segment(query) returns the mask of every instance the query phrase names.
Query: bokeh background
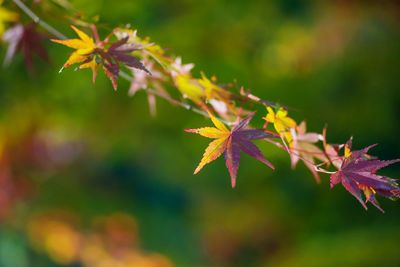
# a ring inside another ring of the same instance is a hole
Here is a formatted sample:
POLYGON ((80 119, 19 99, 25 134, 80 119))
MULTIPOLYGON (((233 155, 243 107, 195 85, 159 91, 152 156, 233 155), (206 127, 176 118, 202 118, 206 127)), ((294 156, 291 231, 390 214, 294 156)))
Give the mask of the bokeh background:
MULTIPOLYGON (((357 201, 340 186, 330 190, 327 175, 319 186, 301 163, 293 172, 287 155, 266 144, 260 144, 264 152, 277 168, 274 172, 246 156, 242 158, 237 187, 233 191, 222 159, 208 166, 198 176, 191 175, 209 140, 185 133, 183 129, 207 125, 207 119, 159 100, 157 117, 149 116, 146 96, 143 92, 132 98, 127 96, 129 84, 122 81, 117 93, 102 74, 93 86, 90 72, 66 70, 60 76, 57 72, 67 56, 66 49, 47 43, 52 60, 50 65, 38 60, 33 74, 27 71, 20 57, 0 73, 0 140, 2 156, 0 174, 0 267, 88 266, 92 267, 147 266, 227 266, 400 266, 400 203, 380 198, 385 214, 371 207, 366 212, 357 201)), ((293 108, 292 115, 298 121, 306 119, 310 131, 320 131, 328 124, 328 141, 341 144, 354 135, 354 148, 379 143, 372 153, 384 159, 400 158, 400 72, 400 5, 393 1, 332 1, 280 0, 272 1, 192 0, 150 1, 74 0, 72 5, 89 16, 99 15, 102 23, 114 26, 128 23, 139 30, 139 36, 149 36, 172 54, 182 56, 184 63, 196 63, 195 73, 215 74, 221 82, 237 81, 263 98, 283 103, 293 108)), ((394 178, 399 177, 399 164, 381 172, 394 178)), ((71 29, 54 21, 55 25, 71 37, 71 29)))

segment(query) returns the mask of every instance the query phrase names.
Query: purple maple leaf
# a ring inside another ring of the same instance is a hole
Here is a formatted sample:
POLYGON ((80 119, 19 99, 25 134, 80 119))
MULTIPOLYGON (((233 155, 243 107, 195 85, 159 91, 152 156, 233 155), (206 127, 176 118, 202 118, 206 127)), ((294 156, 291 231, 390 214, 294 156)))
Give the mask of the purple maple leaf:
POLYGON ((107 51, 99 51, 100 54, 103 60, 103 67, 104 71, 109 78, 112 82, 114 89, 116 90, 118 85, 117 81, 120 69, 120 63, 124 64, 128 67, 144 71, 151 76, 151 73, 137 57, 130 55, 130 53, 136 50, 140 50, 142 48, 141 45, 135 44, 131 44, 127 43, 129 37, 126 37, 111 44, 107 51))
POLYGON ((263 139, 269 137, 274 137, 273 135, 269 134, 262 130, 258 129, 244 129, 250 122, 254 114, 251 114, 246 118, 238 122, 231 131, 228 141, 226 145, 225 156, 226 165, 230 174, 232 185, 232 187, 235 187, 238 168, 239 168, 240 152, 242 151, 252 157, 263 163, 272 169, 274 169, 273 164, 267 160, 257 146, 250 141, 254 140, 263 139))
POLYGON ((3 40, 8 43, 8 47, 5 58, 3 64, 5 66, 9 65, 17 52, 21 52, 23 55, 25 64, 30 71, 33 71, 33 58, 35 54, 44 60, 49 62, 49 58, 46 50, 42 43, 43 40, 48 38, 45 35, 37 31, 36 25, 32 24, 23 25, 21 24, 17 24, 4 33, 3 40))
POLYGON ((107 54, 111 57, 116 61, 120 63, 122 63, 129 67, 142 70, 146 72, 150 75, 151 75, 151 73, 137 57, 130 55, 130 53, 134 51, 142 49, 141 45, 133 44, 128 44, 127 42, 129 38, 130 37, 126 37, 117 41, 112 44, 111 45, 107 51, 107 54))
MULTIPOLYGON (((400 198, 400 188, 395 180, 385 176, 377 175, 376 172, 382 168, 400 161, 400 159, 392 160, 379 160, 371 157, 366 153, 376 145, 372 145, 360 150, 349 152, 345 156, 339 170, 330 176, 331 188, 333 188, 336 184, 341 183, 347 191, 351 193, 362 205, 367 210, 366 202, 370 202, 381 211, 384 212, 375 198, 375 193, 388 198, 400 198), (365 197, 365 201, 363 200, 361 192, 363 190, 365 197)), ((346 145, 349 150, 351 146, 351 140, 346 145)))
POLYGON ((262 129, 246 129, 254 115, 254 112, 244 119, 237 122, 235 126, 230 131, 225 125, 212 115, 210 115, 213 122, 216 128, 209 127, 194 129, 186 129, 187 132, 197 133, 208 138, 217 139, 210 143, 205 152, 201 161, 195 171, 195 174, 199 172, 205 165, 218 158, 223 152, 225 159, 226 165, 230 175, 232 187, 235 187, 238 168, 239 168, 240 156, 241 151, 263 163, 273 169, 274 167, 264 156, 257 146, 250 141, 267 138, 278 137, 276 134, 268 132, 262 129))

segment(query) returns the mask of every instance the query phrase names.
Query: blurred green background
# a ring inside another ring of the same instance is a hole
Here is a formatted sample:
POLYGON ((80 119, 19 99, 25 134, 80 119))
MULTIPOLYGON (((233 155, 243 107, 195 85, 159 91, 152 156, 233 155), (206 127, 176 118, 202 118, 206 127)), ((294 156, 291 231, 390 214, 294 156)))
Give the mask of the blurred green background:
MULTIPOLYGON (((366 212, 357 201, 340 186, 330 190, 328 176, 323 176, 321 185, 317 185, 309 172, 300 164, 293 172, 287 155, 266 144, 260 144, 264 152, 277 168, 274 172, 245 155, 242 160, 236 188, 232 191, 228 174, 222 158, 208 166, 197 176, 191 175, 209 140, 186 133, 182 130, 208 124, 207 119, 159 100, 157 117, 149 116, 145 93, 140 93, 133 98, 126 96, 129 84, 122 81, 116 93, 102 74, 94 86, 89 71, 65 70, 60 76, 57 72, 67 57, 67 50, 57 45, 47 44, 52 60, 51 66, 39 61, 34 74, 27 73, 21 57, 17 57, 11 66, 0 71, 0 118, 1 140, 8 154, 2 165, 0 183, 5 192, 0 199, 0 267, 49 266, 227 266, 400 266, 399 238, 400 204, 380 197, 380 202, 386 213, 382 214, 372 206, 366 212), (130 265, 119 265, 111 260, 94 263, 96 259, 118 258, 121 247, 143 258, 143 262, 130 265), (84 244, 92 244, 87 261, 77 260, 74 256, 84 244), (101 248, 111 255, 100 254, 101 248)), ((194 74, 216 75, 221 83, 236 80, 262 98, 283 103, 293 108, 291 114, 298 121, 306 118, 309 131, 321 131, 327 122, 329 143, 343 143, 353 134, 355 148, 380 143, 371 153, 384 159, 400 158, 400 87, 399 83, 400 55, 400 5, 393 1, 312 1, 300 0, 270 1, 194 0, 148 1, 75 0, 71 3, 88 16, 100 15, 100 21, 111 26, 130 24, 139 30, 139 36, 149 36, 172 54, 182 56, 184 63, 196 63, 194 74)), ((381 172, 394 178, 399 178, 400 168, 399 164, 381 172)), ((71 37, 72 31, 65 25, 61 26, 53 23, 71 37)))

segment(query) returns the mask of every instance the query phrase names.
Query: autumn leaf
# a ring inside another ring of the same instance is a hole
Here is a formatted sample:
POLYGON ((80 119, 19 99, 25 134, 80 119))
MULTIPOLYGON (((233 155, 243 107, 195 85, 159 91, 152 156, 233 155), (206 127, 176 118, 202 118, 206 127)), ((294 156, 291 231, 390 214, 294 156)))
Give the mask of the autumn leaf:
POLYGON ((296 122, 291 118, 287 116, 288 113, 286 109, 280 107, 276 113, 271 107, 267 107, 268 114, 264 117, 265 120, 273 124, 275 129, 282 139, 284 138, 289 144, 292 142, 293 138, 290 130, 296 127, 296 122))
POLYGON ((236 111, 236 108, 232 101, 233 97, 231 93, 223 88, 216 84, 216 78, 214 75, 210 80, 202 71, 201 76, 203 76, 199 79, 197 79, 198 83, 203 87, 205 99, 207 103, 211 105, 216 112, 222 116, 226 117, 229 111, 233 113, 236 111))
POLYGON ((111 44, 107 51, 101 51, 100 54, 103 59, 103 67, 104 71, 108 77, 112 82, 113 86, 116 91, 117 87, 117 83, 118 77, 120 70, 120 64, 124 64, 128 67, 135 69, 141 70, 150 75, 152 74, 150 72, 137 57, 131 55, 132 52, 141 49, 141 45, 129 44, 127 42, 130 37, 126 37, 111 44))
POLYGON ((144 40, 146 41, 142 41, 142 43, 144 46, 144 52, 145 52, 153 59, 165 69, 167 69, 171 62, 172 61, 169 57, 165 55, 165 51, 164 50, 160 45, 152 43, 151 44, 149 40, 144 40))
POLYGON ((131 55, 132 52, 141 49, 141 47, 142 46, 129 43, 127 43, 129 37, 125 37, 125 38, 119 40, 111 44, 111 45, 107 51, 108 56, 112 57, 115 61, 124 64, 129 67, 132 68, 144 71, 145 72, 150 75, 152 74, 137 57, 131 55))
POLYGON ((91 68, 93 73, 93 81, 95 81, 97 71, 97 67, 98 63, 96 62, 95 53, 94 53, 97 47, 93 39, 85 33, 77 28, 71 25, 71 27, 79 37, 79 39, 68 39, 64 40, 52 39, 50 40, 52 41, 66 46, 77 50, 72 53, 64 64, 62 69, 60 71, 64 68, 71 66, 73 64, 80 64, 79 69, 87 68, 91 68))
POLYGON ((225 90, 216 84, 215 83, 216 79, 215 76, 210 79, 202 72, 201 75, 201 79, 198 79, 198 81, 205 91, 205 95, 207 100, 211 100, 214 99, 219 100, 224 102, 228 102, 230 101, 232 96, 231 93, 226 90, 225 90))
POLYGON ((184 97, 189 99, 193 101, 194 103, 198 104, 202 103, 205 96, 204 90, 201 86, 196 79, 193 78, 191 74, 191 70, 194 66, 194 64, 182 64, 182 59, 178 56, 170 66, 170 73, 176 87, 184 97))
MULTIPOLYGON (((64 64, 63 69, 73 64, 79 64, 78 69, 91 68, 93 75, 93 82, 95 82, 99 66, 102 65, 104 73, 111 81, 114 89, 117 90, 118 84, 118 78, 120 70, 120 63, 127 67, 142 70, 151 75, 151 74, 139 59, 131 54, 132 52, 143 48, 139 45, 128 42, 129 36, 123 38, 112 43, 109 43, 107 38, 103 41, 98 40, 97 43, 85 33, 73 26, 71 26, 80 39, 72 39, 62 40, 52 39, 52 41, 76 49, 64 64), (108 49, 104 46, 109 45, 108 49)), ((97 31, 94 26, 95 36, 97 36, 97 31)))
POLYGON ((151 57, 155 61, 161 66, 166 69, 169 67, 172 62, 172 59, 165 55, 165 50, 158 45, 150 41, 150 38, 146 37, 147 38, 141 38, 137 36, 137 30, 128 29, 120 28, 115 28, 114 33, 118 39, 122 39, 128 37, 128 43, 139 44, 144 53, 151 57))
POLYGON ((400 198, 400 188, 395 180, 385 176, 377 175, 376 172, 382 168, 400 161, 400 159, 392 160, 382 160, 376 159, 368 155, 367 152, 376 145, 369 146, 363 149, 355 151, 351 151, 351 140, 345 145, 345 155, 339 170, 330 176, 331 188, 333 188, 336 184, 341 183, 347 191, 353 195, 362 205, 367 210, 366 202, 370 202, 381 211, 383 211, 376 199, 375 196, 377 194, 387 198, 400 198), (365 197, 365 202, 362 197, 361 192, 363 192, 365 197))
POLYGON ((13 58, 17 52, 21 52, 23 54, 25 63, 27 67, 31 70, 33 70, 33 59, 34 55, 37 55, 45 61, 50 61, 46 50, 42 43, 43 39, 45 39, 45 35, 37 31, 35 24, 21 25, 23 24, 18 24, 13 27, 9 29, 4 33, 3 40, 8 43, 8 46, 5 58, 3 63, 5 66, 9 65, 13 58))
POLYGON ((9 29, 4 33, 3 38, 2 38, 4 42, 8 44, 7 51, 3 62, 3 66, 8 66, 11 62, 15 55, 19 49, 19 44, 22 38, 24 31, 24 27, 22 24, 18 24, 13 27, 9 29))
POLYGON ((224 153, 226 165, 231 178, 232 189, 235 187, 240 158, 240 152, 242 151, 273 169, 274 167, 263 155, 256 145, 251 142, 253 140, 276 137, 274 134, 258 129, 246 129, 254 115, 254 113, 244 119, 237 122, 235 126, 230 130, 219 120, 217 118, 210 114, 211 119, 215 127, 207 127, 195 129, 187 129, 186 132, 196 133, 208 138, 216 139, 209 144, 204 153, 203 157, 194 172, 196 174, 207 164, 215 160, 224 153))
POLYGON ((316 159, 322 162, 327 162, 328 160, 323 150, 314 144, 323 139, 321 134, 306 132, 306 124, 303 120, 303 122, 294 129, 293 127, 291 130, 291 135, 293 139, 289 146, 291 161, 292 168, 295 168, 299 160, 302 160, 307 168, 309 169, 318 183, 320 182, 320 177, 318 173, 315 169, 315 161, 316 159))
POLYGON ((182 63, 182 59, 181 57, 177 57, 171 65, 170 67, 171 71, 171 75, 174 77, 178 75, 184 75, 191 74, 191 70, 194 68, 194 64, 192 63, 184 64, 182 63))
POLYGON ((178 74, 174 79, 175 84, 177 88, 182 94, 184 97, 189 99, 193 101, 194 103, 199 104, 203 102, 203 99, 205 95, 203 89, 196 80, 191 77, 190 75, 186 74, 178 74))

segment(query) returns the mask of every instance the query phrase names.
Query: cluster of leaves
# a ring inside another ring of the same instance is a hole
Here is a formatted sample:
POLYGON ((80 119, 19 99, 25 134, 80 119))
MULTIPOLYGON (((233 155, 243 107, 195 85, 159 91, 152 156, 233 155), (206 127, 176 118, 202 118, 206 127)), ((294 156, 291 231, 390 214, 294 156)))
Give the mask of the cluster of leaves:
POLYGON ((396 199, 400 197, 400 187, 394 179, 376 174, 379 169, 400 161, 400 159, 384 161, 374 158, 366 153, 375 145, 369 146, 363 149, 351 151, 352 138, 346 144, 334 145, 326 143, 326 130, 324 134, 310 133, 306 132, 306 125, 304 121, 299 125, 291 118, 287 116, 287 111, 281 108, 276 113, 271 107, 267 107, 268 113, 264 119, 267 123, 272 123, 276 132, 267 131, 266 124, 263 129, 252 129, 246 128, 254 114, 236 123, 230 130, 219 120, 210 114, 211 119, 215 126, 186 130, 187 132, 196 133, 208 138, 217 139, 210 143, 206 150, 200 163, 194 173, 199 172, 206 164, 218 158, 221 154, 225 152, 225 160, 231 179, 232 187, 235 186, 240 157, 240 150, 274 169, 273 165, 266 159, 258 148, 249 141, 258 139, 265 140, 286 150, 291 158, 293 169, 299 160, 303 161, 305 165, 312 173, 316 181, 320 182, 319 173, 330 173, 331 188, 340 182, 346 190, 359 200, 363 207, 367 209, 366 203, 370 202, 381 211, 383 211, 375 197, 377 194, 387 198, 396 199), (323 165, 332 166, 335 171, 328 171, 322 168, 323 165), (321 140, 323 144, 322 150, 315 144, 321 140), (280 137, 281 143, 274 142, 272 138, 280 137), (345 155, 339 155, 342 149, 345 155), (361 198, 363 191, 365 199, 361 198))
POLYGON ((79 37, 79 39, 70 39, 64 40, 52 39, 52 41, 69 47, 75 49, 75 50, 64 64, 61 70, 75 64, 79 64, 76 70, 90 68, 93 74, 93 82, 95 82, 99 66, 102 66, 105 73, 111 81, 114 88, 116 90, 118 86, 118 82, 117 82, 120 70, 120 65, 122 64, 128 67, 142 70, 150 74, 150 73, 136 56, 131 55, 132 52, 141 48, 141 46, 130 43, 127 43, 129 37, 123 38, 114 42, 110 42, 110 36, 106 37, 102 42, 99 37, 96 27, 93 25, 92 29, 96 40, 90 37, 85 33, 74 26, 71 26, 79 37))
MULTIPOLYGON (((252 141, 257 140, 266 141, 287 152, 290 157, 293 169, 301 160, 319 183, 321 173, 330 174, 331 186, 340 183, 367 208, 365 203, 370 202, 382 211, 374 195, 378 195, 389 198, 400 198, 400 189, 395 180, 375 174, 379 169, 399 161, 400 160, 381 161, 366 154, 372 146, 359 150, 351 151, 351 140, 344 144, 334 145, 327 143, 325 130, 321 133, 307 132, 305 121, 298 123, 288 115, 287 109, 275 103, 259 98, 243 88, 239 88, 234 84, 220 85, 215 77, 209 78, 203 72, 198 79, 192 74, 193 64, 183 64, 181 58, 168 55, 162 47, 145 38, 138 37, 136 31, 129 28, 115 28, 105 39, 101 40, 95 24, 74 20, 74 24, 84 27, 92 32, 92 37, 83 30, 71 25, 79 38, 71 39, 52 39, 52 41, 75 49, 64 64, 61 70, 76 64, 76 70, 88 68, 92 70, 94 83, 99 68, 102 68, 116 90, 118 86, 118 77, 122 75, 131 79, 129 94, 133 95, 140 90, 147 91, 151 112, 155 114, 155 96, 161 97, 172 103, 194 110, 209 117, 215 126, 185 130, 191 133, 196 133, 208 138, 214 139, 205 150, 204 155, 194 173, 198 173, 205 165, 217 159, 220 155, 224 154, 226 165, 230 175, 232 187, 235 187, 241 151, 274 169, 273 164, 265 158, 261 151, 252 141), (250 128, 250 123, 255 115, 248 103, 264 106, 267 114, 263 117, 265 122, 263 128, 250 128), (171 84, 180 94, 180 98, 174 98, 170 92, 171 84), (129 70, 131 75, 122 72, 121 67, 129 70)), ((47 59, 45 51, 38 43, 44 36, 35 31, 33 25, 23 26, 17 24, 4 34, 3 39, 10 44, 6 58, 8 64, 16 51, 21 50, 24 54, 27 62, 31 62, 33 52, 47 59)), ((0 26, 4 27, 4 22, 16 21, 17 16, 12 12, 0 10, 0 26)))

